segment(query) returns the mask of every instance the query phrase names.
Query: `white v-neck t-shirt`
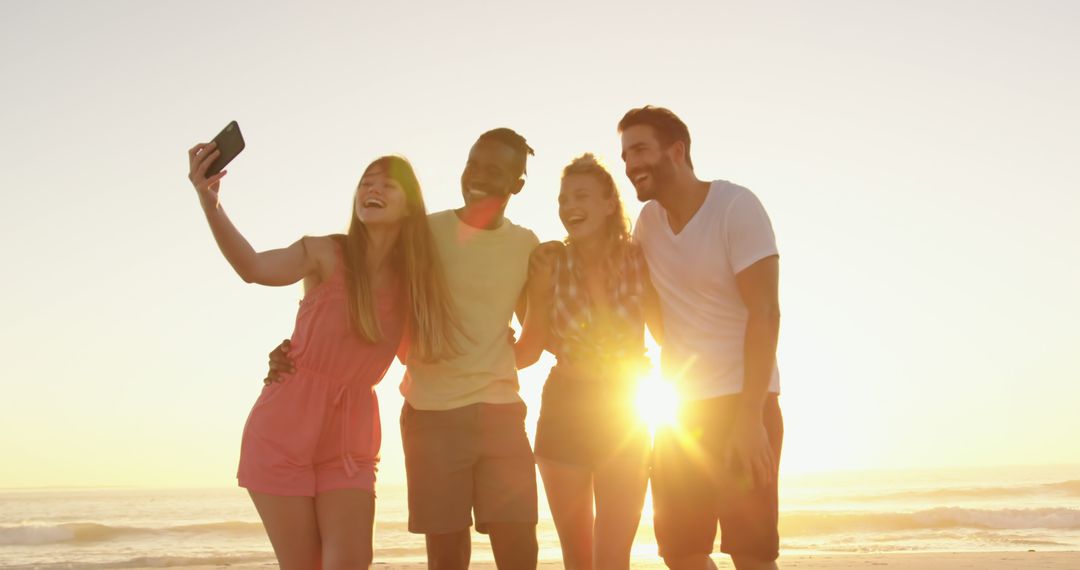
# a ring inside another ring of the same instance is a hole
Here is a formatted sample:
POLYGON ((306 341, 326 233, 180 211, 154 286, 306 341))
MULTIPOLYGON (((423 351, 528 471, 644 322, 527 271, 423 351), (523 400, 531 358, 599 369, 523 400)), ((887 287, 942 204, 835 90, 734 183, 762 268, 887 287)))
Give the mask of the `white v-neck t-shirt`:
MULTIPOLYGON (((675 235, 669 224, 666 210, 655 199, 644 205, 634 229, 634 238, 641 246, 649 266, 650 275, 661 301, 665 339, 661 355, 663 374, 676 383, 683 398, 697 400, 742 393, 744 377, 744 344, 748 313, 739 293, 735 276, 757 261, 778 254, 772 225, 760 201, 750 190, 726 181, 713 181, 710 186, 706 199, 681 232, 675 235)), ((769 392, 779 393, 779 374, 774 364, 769 392)))

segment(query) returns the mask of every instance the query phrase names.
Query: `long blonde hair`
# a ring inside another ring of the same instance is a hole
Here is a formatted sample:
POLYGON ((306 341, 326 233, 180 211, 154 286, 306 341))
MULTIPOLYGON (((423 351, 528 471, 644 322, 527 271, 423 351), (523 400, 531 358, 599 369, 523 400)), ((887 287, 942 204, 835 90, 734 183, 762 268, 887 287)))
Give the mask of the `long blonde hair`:
MULTIPOLYGON (((411 348, 422 361, 437 361, 461 353, 453 337, 462 330, 450 297, 442 264, 429 229, 426 210, 419 182, 410 163, 400 156, 382 156, 368 165, 361 178, 377 167, 405 190, 406 215, 391 257, 405 295, 407 311, 406 330, 411 342, 411 348)), ((369 342, 380 340, 382 335, 375 310, 371 282, 366 265, 368 236, 366 228, 356 215, 354 206, 348 231, 344 238, 347 296, 350 321, 356 333, 369 342)))

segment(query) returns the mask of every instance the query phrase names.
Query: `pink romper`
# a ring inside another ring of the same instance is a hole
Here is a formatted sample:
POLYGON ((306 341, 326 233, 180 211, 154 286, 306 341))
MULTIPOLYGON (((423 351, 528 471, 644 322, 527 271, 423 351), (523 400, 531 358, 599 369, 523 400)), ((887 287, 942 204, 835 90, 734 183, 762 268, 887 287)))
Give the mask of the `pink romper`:
POLYGON ((379 409, 374 387, 383 377, 394 357, 401 337, 404 321, 397 290, 386 288, 374 291, 377 313, 384 339, 375 343, 366 343, 352 329, 347 312, 344 260, 339 245, 336 265, 330 278, 306 294, 299 307, 289 352, 297 371, 265 387, 249 414, 244 430, 237 478, 240 486, 256 492, 287 496, 311 496, 334 489, 355 488, 373 491, 381 438, 379 409))

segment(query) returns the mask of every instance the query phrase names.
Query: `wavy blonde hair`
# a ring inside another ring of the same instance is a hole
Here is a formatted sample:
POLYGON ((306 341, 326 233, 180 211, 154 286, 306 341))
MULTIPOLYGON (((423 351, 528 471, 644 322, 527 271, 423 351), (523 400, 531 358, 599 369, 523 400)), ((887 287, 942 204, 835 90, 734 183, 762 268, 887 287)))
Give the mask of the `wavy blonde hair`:
MULTIPOLYGON (((407 308, 406 330, 411 340, 411 349, 422 360, 435 362, 461 353, 454 340, 455 334, 461 332, 461 326, 450 297, 443 268, 429 228, 426 209, 419 182, 410 163, 400 156, 382 156, 368 165, 361 178, 377 168, 399 184, 405 192, 406 216, 402 224, 401 231, 390 257, 404 289, 407 308)), ((371 281, 366 266, 368 236, 364 223, 357 217, 354 206, 347 234, 343 237, 346 262, 346 279, 349 316, 354 329, 365 341, 374 342, 383 338, 375 310, 371 281)))
POLYGON ((630 223, 625 211, 616 185, 612 176, 605 166, 591 153, 585 153, 571 161, 563 170, 561 179, 571 175, 585 175, 592 176, 599 181, 604 190, 603 197, 608 198, 613 198, 616 206, 615 211, 609 216, 605 225, 608 239, 613 243, 629 242, 631 238, 630 231, 630 223))

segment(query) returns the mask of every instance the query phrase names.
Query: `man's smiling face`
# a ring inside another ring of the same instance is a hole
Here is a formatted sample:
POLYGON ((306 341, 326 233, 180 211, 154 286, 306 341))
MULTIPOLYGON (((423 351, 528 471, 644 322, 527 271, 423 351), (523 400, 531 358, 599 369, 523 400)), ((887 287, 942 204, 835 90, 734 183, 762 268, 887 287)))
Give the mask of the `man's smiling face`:
POLYGON ((470 151, 466 165, 461 176, 461 187, 466 209, 481 204, 505 203, 511 194, 516 194, 523 185, 524 160, 512 148, 497 141, 481 140, 474 144, 470 151))
POLYGON ((655 130, 649 125, 636 125, 627 128, 621 133, 622 147, 622 156, 625 166, 625 173, 635 188, 639 201, 646 201, 657 198, 675 178, 675 166, 668 149, 664 148, 655 130))

